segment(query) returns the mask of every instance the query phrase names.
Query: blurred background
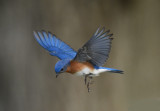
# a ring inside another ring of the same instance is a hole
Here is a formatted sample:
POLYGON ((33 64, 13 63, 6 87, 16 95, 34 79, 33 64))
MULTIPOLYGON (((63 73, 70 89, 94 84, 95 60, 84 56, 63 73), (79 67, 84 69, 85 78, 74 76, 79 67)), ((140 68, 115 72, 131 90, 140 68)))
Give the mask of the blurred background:
POLYGON ((160 111, 160 48, 160 1, 158 0, 78 0, 80 1, 72 0, 0 0, 0 71, 0 111, 160 111), (112 44, 112 48, 109 59, 104 66, 124 70, 125 74, 121 75, 119 74, 103 73, 101 76, 94 78, 94 83, 91 87, 92 91, 89 94, 85 85, 84 84, 84 78, 73 76, 69 74, 62 74, 56 79, 55 77, 54 66, 58 59, 49 55, 35 40, 33 36, 33 30, 43 30, 50 31, 55 34, 59 38, 71 46, 76 50, 82 46, 89 39, 99 26, 104 26, 114 34, 114 39, 112 44))

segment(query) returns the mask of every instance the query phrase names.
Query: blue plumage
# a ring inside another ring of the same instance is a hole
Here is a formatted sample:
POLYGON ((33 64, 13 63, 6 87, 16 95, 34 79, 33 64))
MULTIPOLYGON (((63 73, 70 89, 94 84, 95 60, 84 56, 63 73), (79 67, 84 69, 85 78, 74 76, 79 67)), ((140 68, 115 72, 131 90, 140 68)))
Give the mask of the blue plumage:
POLYGON ((38 43, 45 49, 49 51, 50 55, 58 57, 60 60, 56 63, 55 67, 56 77, 61 73, 66 72, 76 75, 83 76, 85 76, 85 84, 87 85, 88 91, 90 91, 90 87, 89 86, 91 82, 92 77, 97 76, 101 73, 106 72, 110 72, 123 74, 123 71, 116 69, 104 67, 101 67, 106 61, 108 59, 110 50, 111 48, 111 42, 113 38, 111 36, 114 34, 109 34, 110 30, 105 31, 105 28, 102 28, 101 32, 99 27, 97 30, 89 41, 84 44, 83 47, 78 50, 78 52, 74 51, 71 47, 59 39, 53 34, 49 32, 47 33, 44 31, 42 31, 34 32, 34 36, 38 43), (89 80, 86 79, 89 78, 89 80))
POLYGON ((61 71, 61 73, 65 71, 66 70, 68 65, 69 65, 70 59, 63 59, 65 60, 61 60, 57 62, 55 66, 55 70, 56 74, 60 73, 61 71))
MULTIPOLYGON (((112 38, 111 39, 112 34, 107 34, 111 31, 109 30, 105 32, 104 33, 105 28, 103 28, 100 32, 100 28, 99 27, 92 37, 83 47, 78 50, 78 53, 75 51, 68 45, 59 39, 53 34, 49 32, 47 33, 44 31, 42 31, 34 32, 34 36, 38 43, 45 49, 49 51, 50 55, 58 57, 61 60, 56 63, 55 67, 55 71, 58 75, 58 73, 66 71, 66 70, 69 65, 70 61, 86 62, 86 61, 93 65, 95 69, 93 72, 89 72, 92 73, 99 74, 99 73, 107 71, 109 72, 118 73, 123 73, 123 71, 115 69, 103 67, 101 67, 103 63, 107 60, 110 50, 111 46, 111 42, 112 38)), ((85 71, 84 69, 84 73, 88 71, 87 68, 85 71)), ((79 68, 78 64, 77 67, 78 68, 79 68)), ((83 71, 82 72, 79 73, 82 73, 83 71)), ((87 72, 86 74, 88 74, 87 72)))
POLYGON ((57 37, 49 32, 47 33, 44 31, 41 32, 34 32, 34 34, 35 38, 40 45, 44 48, 50 52, 50 55, 55 56, 56 56, 60 59, 62 60, 63 59, 73 59, 76 55, 76 51, 75 51, 69 46, 57 38, 55 38, 57 37))

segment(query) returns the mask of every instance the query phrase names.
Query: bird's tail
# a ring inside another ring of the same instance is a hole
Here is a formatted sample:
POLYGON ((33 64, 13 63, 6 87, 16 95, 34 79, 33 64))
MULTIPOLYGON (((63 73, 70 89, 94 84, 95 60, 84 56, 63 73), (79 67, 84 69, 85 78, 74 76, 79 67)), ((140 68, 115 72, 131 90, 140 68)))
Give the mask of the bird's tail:
POLYGON ((107 72, 118 73, 123 74, 124 71, 116 69, 104 67, 99 67, 99 69, 106 69, 107 72))

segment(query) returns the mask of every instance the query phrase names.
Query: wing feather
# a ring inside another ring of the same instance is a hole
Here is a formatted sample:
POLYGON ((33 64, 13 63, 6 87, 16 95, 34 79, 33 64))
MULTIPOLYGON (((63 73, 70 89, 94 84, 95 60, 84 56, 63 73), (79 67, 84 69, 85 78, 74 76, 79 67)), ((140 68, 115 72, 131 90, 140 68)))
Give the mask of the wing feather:
POLYGON ((73 59, 76 55, 76 51, 75 51, 69 46, 65 43, 59 39, 58 38, 57 39, 55 35, 49 32, 47 33, 44 31, 38 32, 40 31, 36 32, 34 30, 34 36, 37 41, 42 47, 50 52, 50 55, 55 56, 56 56, 60 59, 73 59))
POLYGON ((111 31, 109 30, 108 30, 105 32, 104 33, 105 29, 104 26, 100 32, 100 28, 97 29, 97 30, 92 37, 87 43, 83 45, 83 47, 79 49, 75 58, 74 59, 81 62, 87 61, 91 63, 96 66, 101 66, 105 63, 109 56, 109 54, 111 47, 111 42, 112 38, 111 37, 113 34, 106 35, 111 31))

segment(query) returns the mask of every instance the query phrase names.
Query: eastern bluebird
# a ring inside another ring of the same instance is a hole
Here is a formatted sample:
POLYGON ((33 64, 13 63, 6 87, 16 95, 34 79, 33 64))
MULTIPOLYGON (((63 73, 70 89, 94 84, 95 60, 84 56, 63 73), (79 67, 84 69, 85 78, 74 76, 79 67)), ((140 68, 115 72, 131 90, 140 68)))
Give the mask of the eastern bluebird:
POLYGON ((104 72, 110 72, 123 74, 123 71, 115 69, 104 67, 101 66, 105 63, 109 56, 109 54, 111 47, 111 42, 113 38, 110 37, 114 34, 109 34, 110 30, 106 31, 105 30, 104 26, 103 28, 100 32, 100 28, 98 28, 89 41, 84 44, 82 48, 80 48, 77 52, 74 50, 68 45, 60 40, 61 39, 56 38, 56 36, 50 32, 41 31, 35 32, 34 30, 34 36, 38 43, 45 49, 49 51, 50 55, 55 56, 57 56, 60 60, 56 63, 55 67, 56 77, 61 73, 66 72, 74 75, 83 76, 85 77, 85 84, 87 84, 88 91, 90 91, 89 85, 90 85, 92 77, 97 76, 101 73, 104 72), (87 78, 89 78, 89 80, 87 83, 87 78))

